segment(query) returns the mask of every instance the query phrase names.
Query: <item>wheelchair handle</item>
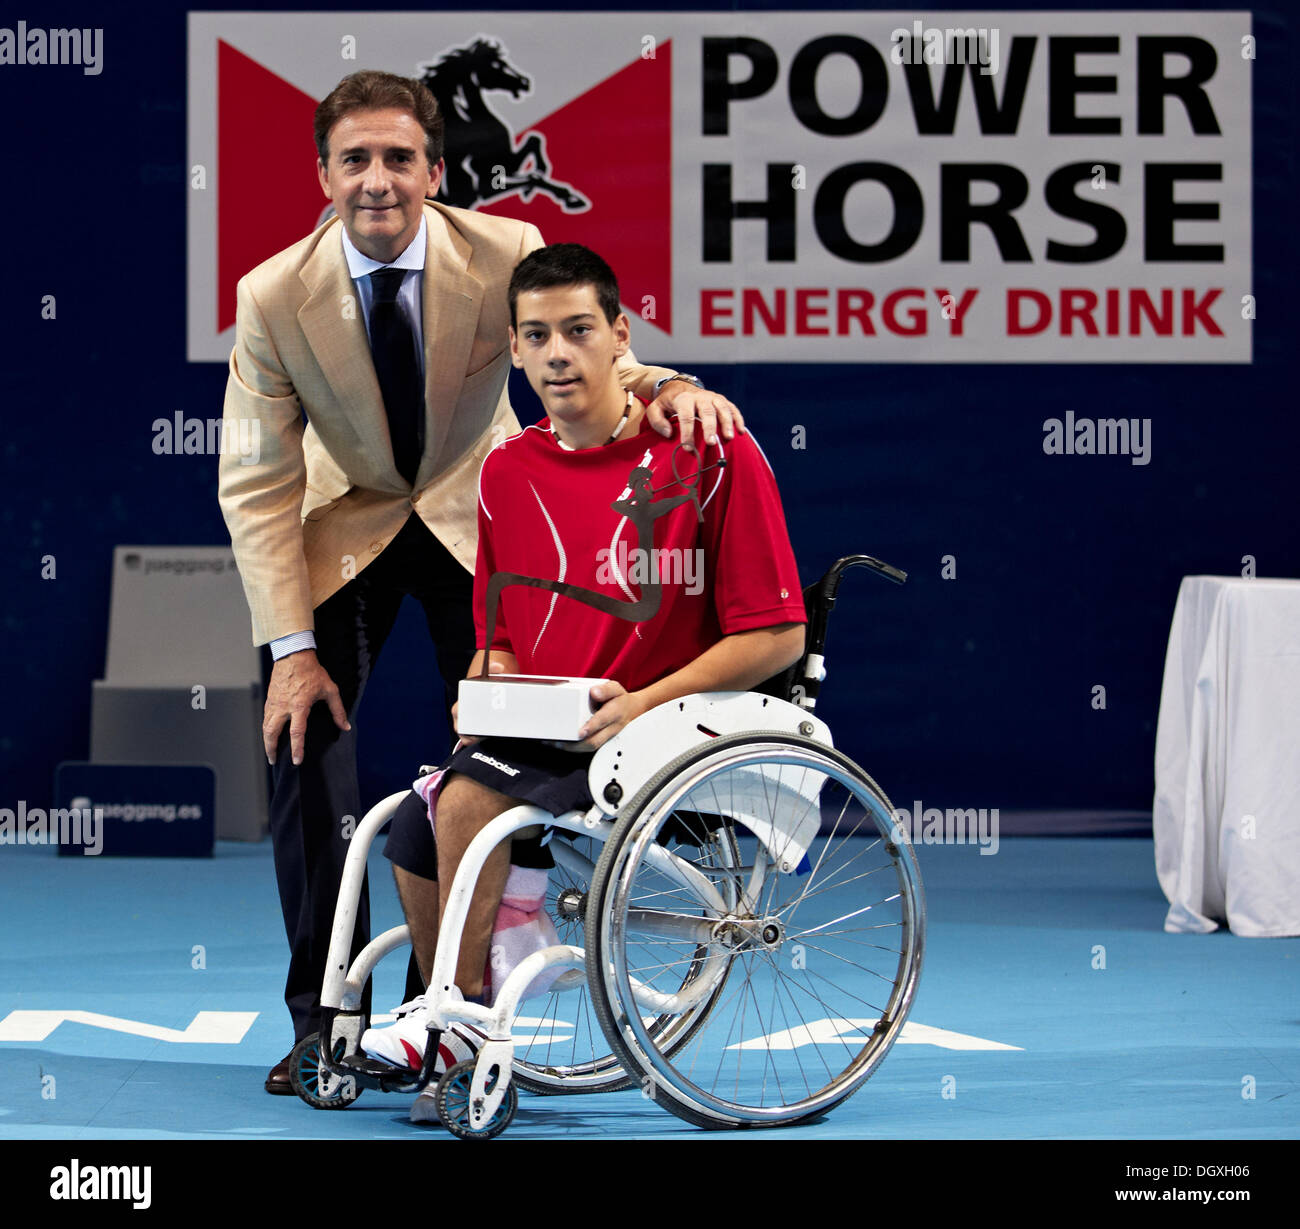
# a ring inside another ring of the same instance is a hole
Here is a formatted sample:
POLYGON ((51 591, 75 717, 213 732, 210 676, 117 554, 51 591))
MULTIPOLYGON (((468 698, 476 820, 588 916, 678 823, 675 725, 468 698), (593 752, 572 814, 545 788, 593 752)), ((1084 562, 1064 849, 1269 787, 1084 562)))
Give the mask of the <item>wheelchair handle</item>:
POLYGON ((908 577, 905 572, 869 555, 859 554, 842 557, 831 566, 815 587, 817 600, 810 619, 807 646, 807 653, 821 655, 824 649, 829 615, 834 606, 838 590, 843 574, 852 567, 865 566, 894 583, 902 585, 908 577))
POLYGON ((869 555, 858 554, 839 558, 807 593, 811 597, 804 658, 799 664, 795 678, 796 689, 792 689, 794 702, 807 709, 814 709, 825 674, 824 653, 828 622, 843 574, 852 567, 864 566, 894 583, 902 585, 908 577, 905 572, 869 555))

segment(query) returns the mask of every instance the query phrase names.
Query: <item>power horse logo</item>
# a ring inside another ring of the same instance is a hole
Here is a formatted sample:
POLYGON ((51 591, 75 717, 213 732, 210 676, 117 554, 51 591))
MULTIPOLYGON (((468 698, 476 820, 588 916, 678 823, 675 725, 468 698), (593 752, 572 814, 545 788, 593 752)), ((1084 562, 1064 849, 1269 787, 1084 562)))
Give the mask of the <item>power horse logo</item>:
POLYGON ((507 61, 504 47, 482 36, 467 45, 448 50, 437 61, 420 65, 421 80, 434 96, 444 118, 446 171, 436 200, 446 205, 469 209, 518 193, 526 203, 537 191, 549 195, 568 213, 590 210, 590 202, 570 185, 551 179, 544 135, 532 130, 517 139, 505 121, 489 106, 484 94, 505 91, 515 99, 531 91, 532 82, 507 61))

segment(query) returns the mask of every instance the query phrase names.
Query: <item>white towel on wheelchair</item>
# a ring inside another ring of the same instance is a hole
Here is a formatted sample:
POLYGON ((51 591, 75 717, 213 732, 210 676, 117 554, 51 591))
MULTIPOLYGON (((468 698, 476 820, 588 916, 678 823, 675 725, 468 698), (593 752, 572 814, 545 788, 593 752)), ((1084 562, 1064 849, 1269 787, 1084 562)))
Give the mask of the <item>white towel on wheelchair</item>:
MULTIPOLYGON (((493 1006, 501 987, 514 969, 528 956, 561 942, 545 906, 549 874, 546 869, 518 867, 512 863, 494 924, 484 976, 483 1002, 493 1006)), ((429 820, 437 838, 436 805, 445 772, 436 770, 415 780, 412 787, 427 804, 429 820)), ((566 969, 562 966, 545 970, 530 982, 520 1001, 545 995, 566 969)))

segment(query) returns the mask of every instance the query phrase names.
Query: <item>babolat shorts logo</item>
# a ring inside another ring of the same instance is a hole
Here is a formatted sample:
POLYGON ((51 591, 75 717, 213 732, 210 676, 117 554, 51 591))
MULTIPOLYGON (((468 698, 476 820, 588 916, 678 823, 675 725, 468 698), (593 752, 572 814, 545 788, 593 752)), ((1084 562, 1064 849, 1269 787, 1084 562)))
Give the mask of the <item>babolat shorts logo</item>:
POLYGON ((471 758, 484 763, 512 777, 519 775, 520 770, 509 766, 491 757, 478 752, 473 752, 471 758))

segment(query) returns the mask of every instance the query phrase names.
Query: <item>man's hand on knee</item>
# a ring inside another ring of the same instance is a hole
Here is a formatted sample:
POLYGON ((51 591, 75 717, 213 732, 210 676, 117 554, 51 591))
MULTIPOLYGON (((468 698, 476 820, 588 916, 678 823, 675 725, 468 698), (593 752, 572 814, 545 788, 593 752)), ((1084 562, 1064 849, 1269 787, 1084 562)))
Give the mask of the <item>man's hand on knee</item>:
POLYGON ((288 655, 275 662, 269 684, 262 730, 265 751, 270 764, 274 765, 276 752, 284 725, 288 721, 293 764, 300 765, 303 759, 307 721, 311 708, 319 701, 325 701, 338 728, 346 731, 351 729, 337 686, 319 662, 315 650, 307 649, 288 655))

